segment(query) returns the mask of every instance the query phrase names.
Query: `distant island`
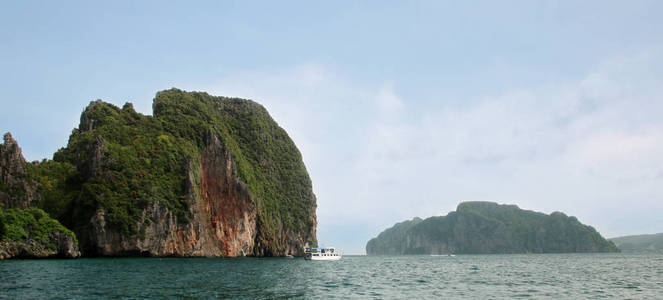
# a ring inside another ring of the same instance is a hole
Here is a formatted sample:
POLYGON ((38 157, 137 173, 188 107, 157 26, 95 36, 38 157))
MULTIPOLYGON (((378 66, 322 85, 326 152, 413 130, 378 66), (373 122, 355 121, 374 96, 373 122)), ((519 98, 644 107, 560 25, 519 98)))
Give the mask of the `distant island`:
POLYGON ((91 102, 80 117, 80 125, 72 131, 67 146, 56 152, 51 160, 30 163, 25 161, 17 142, 8 132, 0 146, 0 258, 103 256, 141 256, 214 257, 303 255, 305 247, 316 246, 316 201, 311 182, 298 149, 285 131, 271 117, 263 106, 250 100, 212 96, 203 92, 188 92, 177 89, 158 92, 153 102, 153 116, 136 113, 130 102, 120 107, 99 100, 91 102))
POLYGON ((502 205, 491 202, 464 202, 459 204, 455 212, 451 212, 447 215, 431 217, 424 220, 417 218, 396 224, 369 241, 366 246, 366 254, 371 255, 463 254, 546 253, 601 252, 616 252, 620 250, 611 242, 606 240, 591 226, 583 225, 574 217, 558 212, 547 214, 521 209, 515 205, 502 205))
POLYGON ((624 252, 651 253, 663 253, 663 233, 653 234, 635 235, 625 236, 608 239, 616 244, 618 248, 624 252))

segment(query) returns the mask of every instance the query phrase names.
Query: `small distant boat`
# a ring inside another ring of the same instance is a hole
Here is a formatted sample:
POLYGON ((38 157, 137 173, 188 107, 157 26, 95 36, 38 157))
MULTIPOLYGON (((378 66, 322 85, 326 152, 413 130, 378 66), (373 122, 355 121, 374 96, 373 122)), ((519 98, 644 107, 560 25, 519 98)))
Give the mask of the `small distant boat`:
POLYGON ((285 258, 289 258, 290 259, 294 258, 294 256, 290 255, 286 255, 285 258))
POLYGON ((306 248, 305 251, 305 257, 304 255, 305 260, 322 260, 329 261, 340 260, 342 257, 342 252, 338 251, 333 247, 325 247, 323 248, 306 248))

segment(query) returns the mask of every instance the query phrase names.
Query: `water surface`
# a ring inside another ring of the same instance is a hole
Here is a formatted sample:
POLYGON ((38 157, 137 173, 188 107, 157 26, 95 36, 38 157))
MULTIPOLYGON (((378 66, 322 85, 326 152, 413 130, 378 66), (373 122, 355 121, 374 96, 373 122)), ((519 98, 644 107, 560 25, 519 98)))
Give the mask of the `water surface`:
POLYGON ((0 299, 32 299, 39 298, 62 299, 98 299, 229 298, 266 299, 279 298, 464 298, 470 299, 511 298, 659 299, 663 296, 663 254, 548 254, 542 255, 459 255, 455 257, 437 256, 394 256, 382 257, 348 256, 337 262, 305 261, 301 259, 265 258, 208 259, 204 258, 179 259, 175 258, 117 258, 62 260, 22 260, 0 261, 0 299))

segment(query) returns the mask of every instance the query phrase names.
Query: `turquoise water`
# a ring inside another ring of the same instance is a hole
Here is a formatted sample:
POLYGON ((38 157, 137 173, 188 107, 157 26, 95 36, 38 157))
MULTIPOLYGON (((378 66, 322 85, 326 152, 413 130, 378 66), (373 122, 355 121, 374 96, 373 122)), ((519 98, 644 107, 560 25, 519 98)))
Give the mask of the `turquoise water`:
POLYGON ((554 255, 473 255, 450 257, 413 256, 383 257, 347 256, 336 262, 305 261, 299 258, 240 258, 234 259, 118 258, 65 260, 24 260, 0 261, 0 299, 32 299, 36 298, 69 299, 104 298, 108 299, 225 298, 269 299, 274 298, 410 298, 414 299, 429 298, 540 298, 563 299, 576 298, 663 299, 663 255, 605 254, 561 254, 554 255))

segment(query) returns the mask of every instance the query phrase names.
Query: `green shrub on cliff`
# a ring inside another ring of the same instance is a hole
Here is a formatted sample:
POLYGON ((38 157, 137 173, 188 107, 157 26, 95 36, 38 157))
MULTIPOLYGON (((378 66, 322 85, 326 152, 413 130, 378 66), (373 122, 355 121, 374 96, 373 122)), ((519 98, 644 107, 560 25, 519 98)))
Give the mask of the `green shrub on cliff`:
POLYGON ((20 242, 30 239, 38 241, 45 241, 49 249, 55 250, 55 245, 51 240, 53 232, 62 232, 70 236, 77 242, 75 234, 63 226, 56 220, 49 217, 47 213, 40 209, 35 208, 23 209, 0 209, 0 241, 9 241, 20 242))
MULTIPOLYGON (((38 183, 37 187, 37 191, 40 196, 40 201, 32 204, 47 212, 52 217, 59 220, 68 221, 71 213, 71 206, 74 195, 67 187, 67 181, 76 174, 76 170, 73 164, 66 162, 59 162, 45 159, 38 164, 25 164, 31 179, 38 183)), ((70 226, 72 224, 64 224, 70 226)))
POLYGON ((0 241, 2 241, 4 237, 6 231, 6 227, 4 222, 4 218, 2 217, 3 213, 2 211, 2 207, 0 205, 0 241))

